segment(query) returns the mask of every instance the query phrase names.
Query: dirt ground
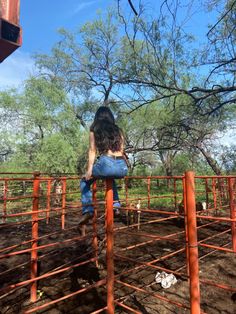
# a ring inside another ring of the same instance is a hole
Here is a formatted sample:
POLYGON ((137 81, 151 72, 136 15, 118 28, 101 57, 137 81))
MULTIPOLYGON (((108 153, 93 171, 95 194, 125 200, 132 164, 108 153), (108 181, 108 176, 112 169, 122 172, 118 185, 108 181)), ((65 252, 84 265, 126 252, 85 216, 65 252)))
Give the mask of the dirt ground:
MULTIPOLYGON (((137 226, 126 228, 126 215, 123 211, 121 216, 115 218, 116 234, 115 239, 115 273, 118 281, 115 285, 115 299, 135 309, 137 313, 150 314, 189 313, 189 287, 186 275, 186 260, 184 251, 165 259, 161 257, 182 248, 184 244, 184 226, 183 221, 174 219, 144 224, 138 231, 137 226), (166 290, 154 281, 158 268, 151 267, 135 269, 139 262, 147 262, 157 260, 153 265, 165 269, 181 272, 181 275, 176 275, 177 283, 166 290), (158 298, 122 285, 120 282, 125 282, 158 295, 158 298), (146 235, 164 236, 176 233, 170 240, 164 239, 156 241, 146 235), (176 306, 174 301, 185 305, 187 309, 176 306), (134 261, 123 260, 120 255, 133 259, 134 261), (172 303, 165 302, 162 298, 168 298, 172 303), (148 241, 144 246, 137 244, 148 241)), ((38 301, 32 305, 29 301, 30 293, 30 285, 17 288, 13 292, 0 290, 0 313, 4 314, 17 313, 23 313, 27 310, 64 296, 93 284, 106 277, 106 268, 104 230, 104 216, 101 208, 98 221, 99 255, 99 265, 98 269, 93 261, 82 266, 71 268, 54 276, 40 280, 38 286, 38 301)), ((81 239, 77 226, 79 213, 76 209, 66 214, 66 221, 65 230, 61 230, 60 214, 50 219, 50 223, 46 224, 45 219, 39 223, 39 236, 47 235, 39 241, 38 245, 59 242, 56 246, 40 250, 40 261, 38 267, 38 276, 46 273, 79 263, 94 256, 90 238, 81 239), (75 237, 74 241, 62 242, 75 237)), ((232 291, 227 291, 215 286, 201 282, 201 309, 203 313, 216 314, 231 314, 236 313, 236 255, 217 251, 199 260, 200 274, 200 279, 205 280, 232 287, 232 291)), ((41 310, 37 312, 54 314, 65 313, 78 313, 85 314, 90 313, 106 305, 106 286, 101 286, 79 294, 41 310)), ((30 278, 30 252, 1 259, 0 268, 0 289, 10 285, 30 278)), ((1 248, 8 247, 27 240, 31 239, 31 222, 20 225, 8 226, 0 225, 0 238, 1 248)), ((224 224, 214 224, 214 225, 199 229, 198 240, 203 239, 211 235, 219 233, 228 227, 224 224)), ((217 244, 223 246, 230 240, 230 232, 221 235, 214 240, 207 241, 208 244, 217 244)), ((27 244, 0 253, 0 255, 31 247, 27 244)), ((200 248, 199 257, 213 251, 207 248, 200 248)), ((126 309, 116 306, 115 313, 130 313, 126 309)), ((141 222, 147 222, 154 218, 149 215, 141 216, 141 222)), ((92 228, 91 223, 87 229, 88 235, 92 235, 92 228)), ((160 215, 155 218, 165 217, 160 215)))

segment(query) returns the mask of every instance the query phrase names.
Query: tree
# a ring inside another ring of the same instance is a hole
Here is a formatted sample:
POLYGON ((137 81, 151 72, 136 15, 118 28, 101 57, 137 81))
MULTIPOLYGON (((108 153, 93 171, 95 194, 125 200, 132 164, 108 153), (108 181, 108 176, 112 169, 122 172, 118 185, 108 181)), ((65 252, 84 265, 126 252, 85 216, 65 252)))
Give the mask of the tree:
POLYGON ((221 147, 220 153, 218 153, 219 157, 218 159, 222 166, 225 170, 226 174, 235 174, 236 172, 236 145, 233 144, 229 146, 223 145, 225 146, 221 147))
POLYGON ((236 100, 235 69, 236 63, 236 53, 235 49, 236 43, 236 32, 235 28, 236 20, 236 1, 232 0, 222 1, 218 0, 214 1, 206 1, 209 10, 212 11, 214 6, 215 7, 221 8, 220 14, 215 24, 210 26, 207 35, 208 43, 201 55, 200 64, 209 66, 210 68, 209 73, 204 83, 205 87, 213 86, 215 91, 214 95, 215 103, 211 108, 211 112, 217 110, 223 106, 229 104, 235 104, 236 100))
POLYGON ((12 146, 12 151, 5 160, 5 166, 14 167, 17 165, 21 170, 27 168, 33 170, 37 169, 42 171, 55 172, 76 172, 77 154, 84 154, 84 132, 81 131, 81 125, 74 115, 73 108, 62 89, 53 82, 49 82, 42 78, 32 78, 25 82, 25 89, 21 93, 14 91, 9 92, 5 91, 0 94, 0 103, 4 127, 12 132, 5 139, 6 143, 10 146, 13 138, 16 144, 12 146))
MULTIPOLYGON (((222 94, 215 86, 212 90, 200 76, 196 77, 193 68, 198 66, 196 55, 189 52, 192 36, 184 33, 183 25, 178 21, 178 2, 165 2, 161 4, 159 16, 150 20, 146 17, 142 5, 136 16, 129 21, 119 8, 117 15, 109 9, 106 18, 100 13, 96 20, 85 24, 78 32, 72 33, 61 29, 61 41, 54 46, 51 55, 37 55, 36 60, 42 77, 29 80, 26 84, 24 93, 13 99, 10 94, 5 96, 8 102, 8 108, 17 118, 17 128, 22 131, 18 146, 21 150, 29 153, 29 160, 37 160, 36 164, 45 164, 44 153, 52 145, 58 150, 68 144, 68 151, 76 151, 76 145, 83 137, 83 142, 78 149, 78 169, 82 170, 85 159, 85 138, 94 113, 100 104, 109 105, 115 113, 117 120, 126 131, 127 137, 127 150, 131 157, 133 167, 146 166, 152 171, 157 163, 162 162, 166 175, 173 174, 176 158, 182 155, 189 156, 188 152, 194 156, 202 155, 217 175, 221 170, 209 148, 217 133, 225 129, 228 123, 235 121, 235 110, 230 106, 231 116, 225 101, 230 94, 222 94), (57 139, 58 145, 52 144, 57 139), (223 105, 218 107, 218 102, 223 105)), ((213 85, 213 73, 208 83, 213 85)), ((213 49, 209 55, 213 57, 213 49)), ((73 165, 75 159, 72 153, 73 165)), ((2 106, 3 112, 7 107, 2 106)))
MULTIPOLYGON (((170 99, 176 98, 180 95, 189 95, 189 101, 203 114, 212 114, 223 106, 228 106, 234 104, 236 99, 235 72, 235 64, 236 60, 235 51, 235 1, 227 1, 223 8, 223 13, 219 18, 216 24, 210 28, 208 34, 209 44, 205 49, 196 51, 190 45, 192 37, 186 34, 184 27, 184 19, 181 20, 177 10, 183 11, 180 3, 180 1, 163 1, 160 7, 160 14, 154 19, 149 20, 145 17, 141 18, 143 14, 143 7, 141 6, 137 17, 134 18, 133 25, 133 30, 130 31, 130 22, 119 9, 120 15, 125 26, 127 36, 130 40, 130 48, 135 56, 137 65, 143 64, 146 70, 146 75, 141 76, 136 72, 125 81, 132 85, 140 97, 136 99, 136 105, 134 109, 146 104, 151 100, 170 99), (197 80, 193 80, 194 73, 201 72, 201 67, 208 65, 209 73, 204 80, 204 75, 197 80), (141 54, 136 50, 133 41, 137 37, 143 39, 143 50, 141 54), (144 87, 149 90, 145 97, 139 93, 139 91, 144 87), (189 79, 191 77, 189 84, 185 85, 182 79, 184 76, 189 79), (148 58, 143 58, 143 51, 151 52, 148 58)), ((210 1, 218 4, 220 1, 210 1)))
POLYGON ((163 104, 159 105, 155 103, 147 105, 129 115, 124 126, 127 136, 127 152, 131 153, 131 158, 134 166, 141 164, 151 165, 154 161, 161 160, 166 175, 173 175, 174 162, 177 157, 184 152, 187 157, 191 160, 191 156, 197 156, 201 155, 216 174, 220 175, 222 170, 219 166, 211 149, 218 133, 225 129, 226 119, 229 113, 221 110, 221 115, 213 117, 203 116, 196 111, 194 106, 189 106, 188 100, 185 96, 178 99, 172 106, 163 104), (149 152, 145 159, 143 152, 149 152), (149 156, 152 151, 153 157, 149 156))
MULTIPOLYGON (((78 116, 82 116, 85 109, 94 111, 95 103, 94 98, 100 98, 100 103, 108 104, 108 101, 112 93, 118 83, 113 79, 119 75, 118 70, 120 48, 119 41, 119 31, 118 29, 116 15, 108 11, 104 21, 102 14, 98 14, 97 19, 91 22, 84 24, 78 32, 72 33, 62 29, 60 33, 62 37, 61 41, 53 48, 51 56, 45 55, 37 55, 36 60, 37 64, 43 75, 51 80, 55 80, 67 90, 75 101, 78 116), (88 108, 84 107, 84 104, 90 103, 93 105, 88 108), (98 97, 94 97, 95 92, 98 97)), ((81 122, 85 127, 85 122, 81 118, 81 122)))

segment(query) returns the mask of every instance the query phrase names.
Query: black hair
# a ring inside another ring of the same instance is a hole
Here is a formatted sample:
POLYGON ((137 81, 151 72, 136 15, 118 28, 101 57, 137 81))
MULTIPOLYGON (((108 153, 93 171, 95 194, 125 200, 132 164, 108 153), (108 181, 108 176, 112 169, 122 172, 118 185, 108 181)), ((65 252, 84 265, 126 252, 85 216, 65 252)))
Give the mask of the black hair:
POLYGON ((115 120, 113 115, 111 111, 108 107, 104 106, 100 106, 102 107, 99 107, 95 115, 95 117, 90 129, 91 132, 94 132, 95 142, 97 148, 100 154, 105 154, 110 150, 113 152, 120 151, 121 149, 123 138, 122 132, 120 128, 115 124, 115 120))
POLYGON ((98 123, 100 121, 104 120, 110 123, 115 124, 115 120, 114 116, 112 112, 108 107, 104 106, 100 106, 95 114, 94 120, 90 128, 91 131, 93 131, 93 129, 96 123, 98 123))

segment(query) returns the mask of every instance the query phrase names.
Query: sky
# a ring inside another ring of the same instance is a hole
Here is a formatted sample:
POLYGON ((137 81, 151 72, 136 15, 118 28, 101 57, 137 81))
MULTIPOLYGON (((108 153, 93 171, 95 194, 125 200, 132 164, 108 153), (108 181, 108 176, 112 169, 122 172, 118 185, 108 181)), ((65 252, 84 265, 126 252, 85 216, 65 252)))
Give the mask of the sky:
POLYGON ((20 0, 20 26, 22 27, 23 35, 23 42, 22 46, 0 64, 0 90, 10 87, 17 87, 28 77, 30 73, 34 73, 34 62, 32 58, 33 54, 38 53, 50 53, 52 46, 56 43, 59 38, 57 30, 63 27, 67 29, 73 30, 77 27, 94 18, 98 9, 105 10, 108 4, 109 0, 27 0, 20 0))
MULTIPOLYGON (((10 87, 19 87, 27 77, 35 72, 34 63, 32 56, 36 53, 48 53, 59 38, 57 31, 62 27, 73 31, 86 22, 94 19, 98 10, 104 11, 111 5, 117 4, 117 0, 27 0, 20 0, 20 22, 23 32, 23 42, 22 47, 17 50, 3 62, 0 65, 0 90, 10 87)), ((200 8, 199 1, 195 0, 190 1, 186 0, 181 2, 193 3, 191 19, 186 21, 186 27, 187 31, 191 31, 195 35, 197 39, 201 39, 207 31, 206 28, 207 23, 214 19, 211 14, 204 12, 200 8)), ((156 0, 143 0, 148 11, 151 12, 157 12, 162 1, 156 0)), ((131 11, 127 4, 128 0, 120 0, 121 7, 131 11)), ((139 0, 133 0, 134 7, 138 8, 139 0)))

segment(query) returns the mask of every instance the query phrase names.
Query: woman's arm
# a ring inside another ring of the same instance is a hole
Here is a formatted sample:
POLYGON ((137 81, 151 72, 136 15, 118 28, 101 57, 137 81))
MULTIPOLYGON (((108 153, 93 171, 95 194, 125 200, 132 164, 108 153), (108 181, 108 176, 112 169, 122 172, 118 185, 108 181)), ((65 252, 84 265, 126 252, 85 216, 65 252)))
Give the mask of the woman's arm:
POLYGON ((88 180, 90 179, 92 175, 92 171, 94 163, 96 156, 96 148, 94 134, 93 132, 90 132, 89 137, 89 145, 88 162, 87 171, 85 177, 86 180, 88 180))

